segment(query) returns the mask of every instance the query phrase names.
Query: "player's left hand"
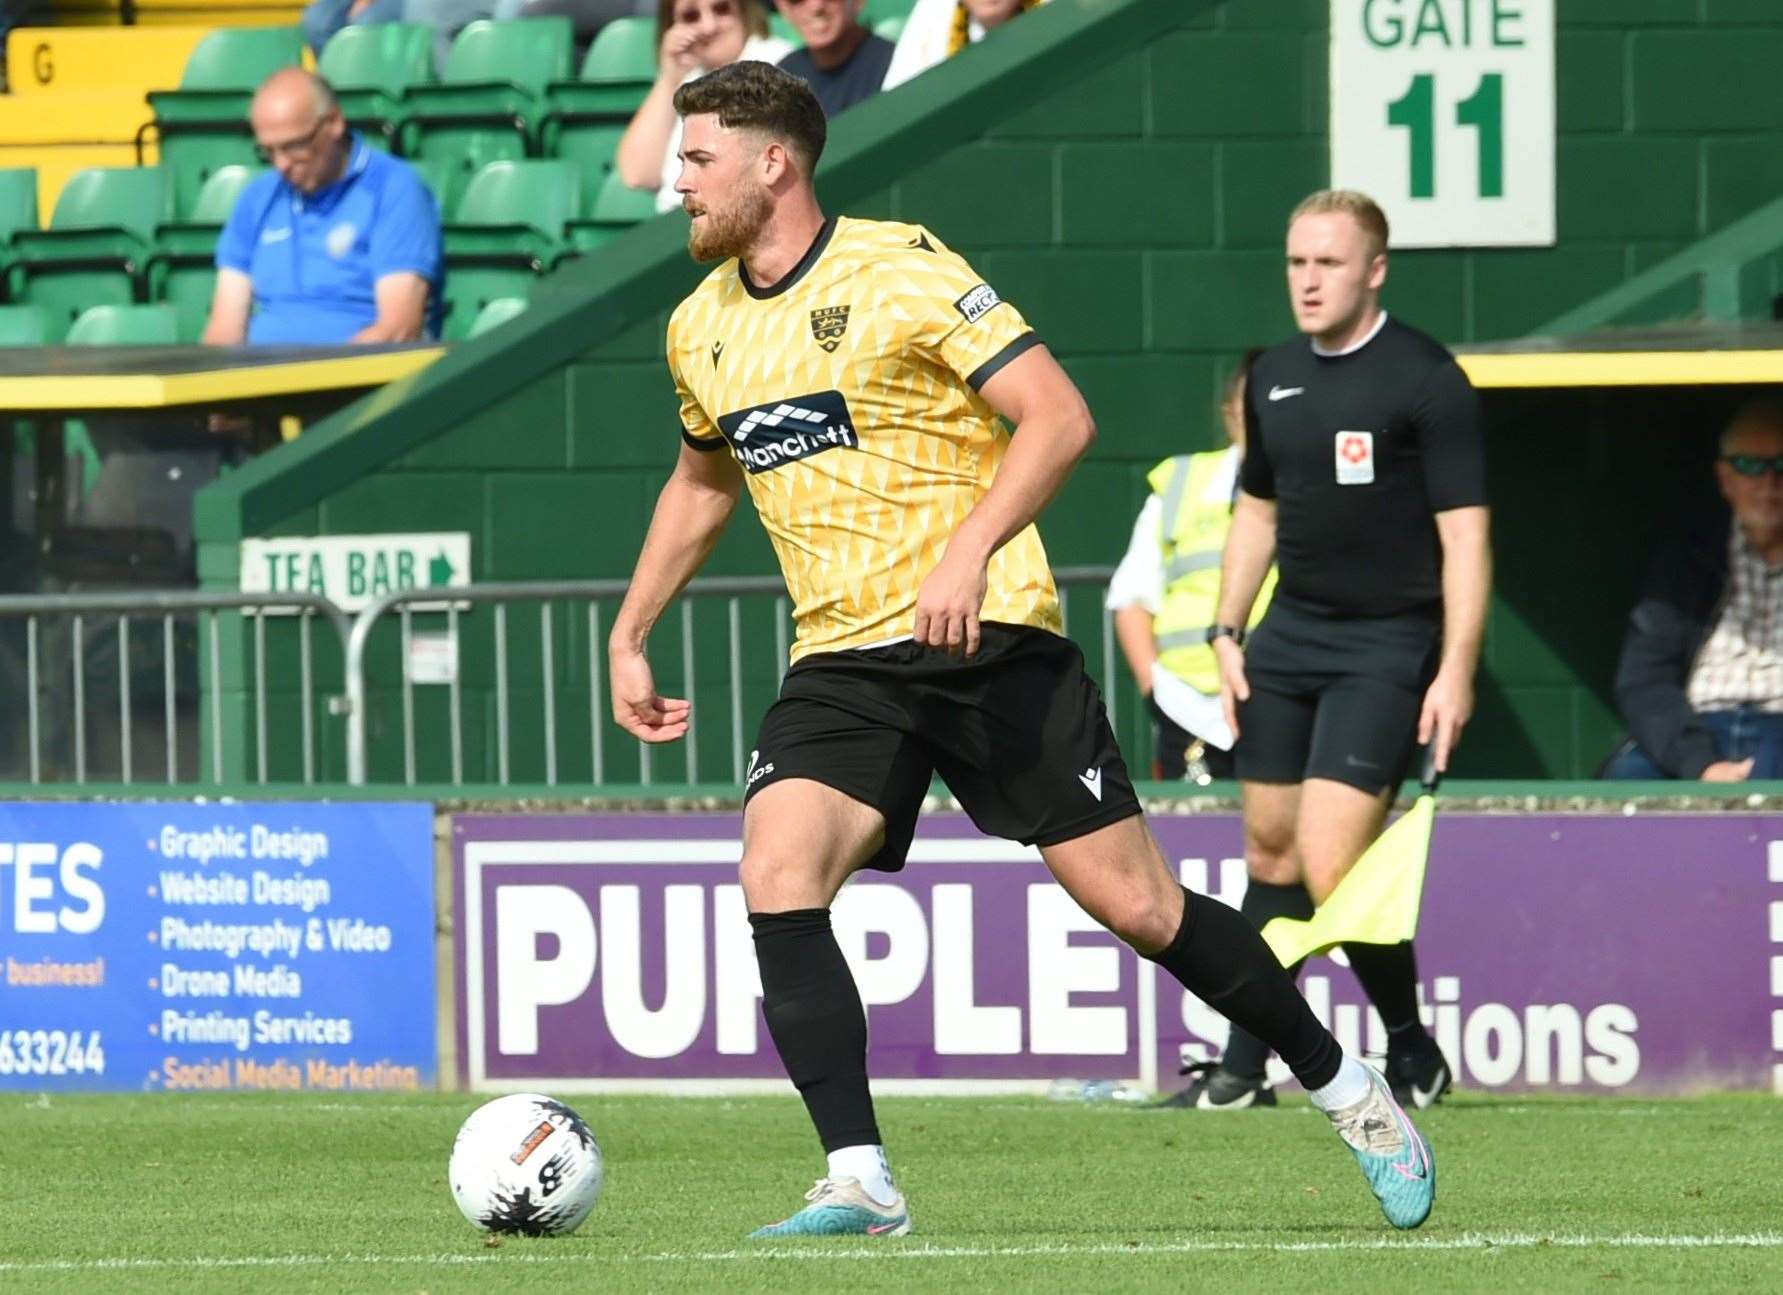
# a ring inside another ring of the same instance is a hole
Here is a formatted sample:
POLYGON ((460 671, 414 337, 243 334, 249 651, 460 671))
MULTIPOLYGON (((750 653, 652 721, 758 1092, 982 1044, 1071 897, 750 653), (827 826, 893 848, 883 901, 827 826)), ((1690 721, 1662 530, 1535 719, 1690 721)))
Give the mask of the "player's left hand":
POLYGON ((1472 682, 1465 672, 1440 668, 1423 701, 1418 728, 1418 741, 1421 745, 1434 742, 1435 769, 1439 773, 1446 773, 1449 754, 1459 742, 1462 731, 1471 717, 1474 701, 1472 682))
POLYGON ((945 650, 949 655, 970 657, 976 654, 980 643, 980 613, 988 588, 987 565, 949 551, 923 581, 917 597, 913 638, 916 643, 945 650))

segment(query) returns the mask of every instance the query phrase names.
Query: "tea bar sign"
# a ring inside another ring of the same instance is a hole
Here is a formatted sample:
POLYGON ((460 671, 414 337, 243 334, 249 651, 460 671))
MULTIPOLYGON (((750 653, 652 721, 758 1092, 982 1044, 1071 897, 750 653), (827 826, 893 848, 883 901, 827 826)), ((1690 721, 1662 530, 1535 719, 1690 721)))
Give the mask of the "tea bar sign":
POLYGON ((330 600, 347 613, 358 611, 385 595, 399 590, 458 587, 470 584, 470 535, 463 532, 268 538, 244 539, 241 552, 240 587, 244 593, 317 594, 330 600))

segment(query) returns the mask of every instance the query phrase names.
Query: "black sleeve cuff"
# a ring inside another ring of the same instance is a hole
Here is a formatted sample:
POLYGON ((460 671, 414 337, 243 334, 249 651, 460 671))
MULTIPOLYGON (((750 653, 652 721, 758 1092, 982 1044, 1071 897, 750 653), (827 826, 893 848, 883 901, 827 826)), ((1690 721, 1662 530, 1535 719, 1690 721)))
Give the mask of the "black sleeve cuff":
POLYGON ((1034 331, 1029 331, 1008 344, 994 356, 982 364, 965 379, 975 392, 980 390, 987 381, 1009 363, 1033 347, 1041 344, 1041 340, 1034 331))
POLYGON ((684 428, 681 433, 683 441, 692 448, 701 452, 713 452, 726 447, 727 443, 722 437, 703 438, 695 437, 684 428))

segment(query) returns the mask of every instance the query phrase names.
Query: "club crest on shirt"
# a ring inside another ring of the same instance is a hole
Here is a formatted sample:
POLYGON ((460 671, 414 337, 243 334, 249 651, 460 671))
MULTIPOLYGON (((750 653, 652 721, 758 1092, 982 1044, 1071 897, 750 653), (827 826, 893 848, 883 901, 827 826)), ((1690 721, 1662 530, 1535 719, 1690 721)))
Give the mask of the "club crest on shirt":
POLYGON ((326 249, 330 256, 336 259, 344 258, 352 249, 357 237, 358 230, 352 222, 343 221, 330 228, 326 236, 326 249))
POLYGON ((810 312, 810 325, 814 339, 826 352, 834 353, 847 328, 850 306, 819 308, 810 312))

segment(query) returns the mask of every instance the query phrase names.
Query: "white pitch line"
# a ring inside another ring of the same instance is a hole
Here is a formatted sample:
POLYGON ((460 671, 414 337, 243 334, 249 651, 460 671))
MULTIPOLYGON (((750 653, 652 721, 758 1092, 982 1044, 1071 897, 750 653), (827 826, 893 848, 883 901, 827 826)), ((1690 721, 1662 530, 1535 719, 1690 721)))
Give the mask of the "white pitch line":
POLYGON ((1468 1234, 1452 1238, 1351 1240, 1292 1242, 1192 1241, 1169 1243, 1118 1243, 932 1247, 894 1242, 841 1250, 763 1246, 717 1251, 658 1252, 641 1254, 498 1252, 418 1254, 414 1255, 330 1254, 250 1257, 125 1258, 0 1262, 0 1274, 167 1270, 284 1269, 336 1266, 456 1266, 490 1264, 664 1263, 802 1260, 807 1261, 980 1258, 1148 1256, 1211 1253, 1447 1252, 1553 1248, 1694 1249, 1783 1247, 1783 1233, 1687 1235, 1614 1234, 1610 1235, 1468 1234))

